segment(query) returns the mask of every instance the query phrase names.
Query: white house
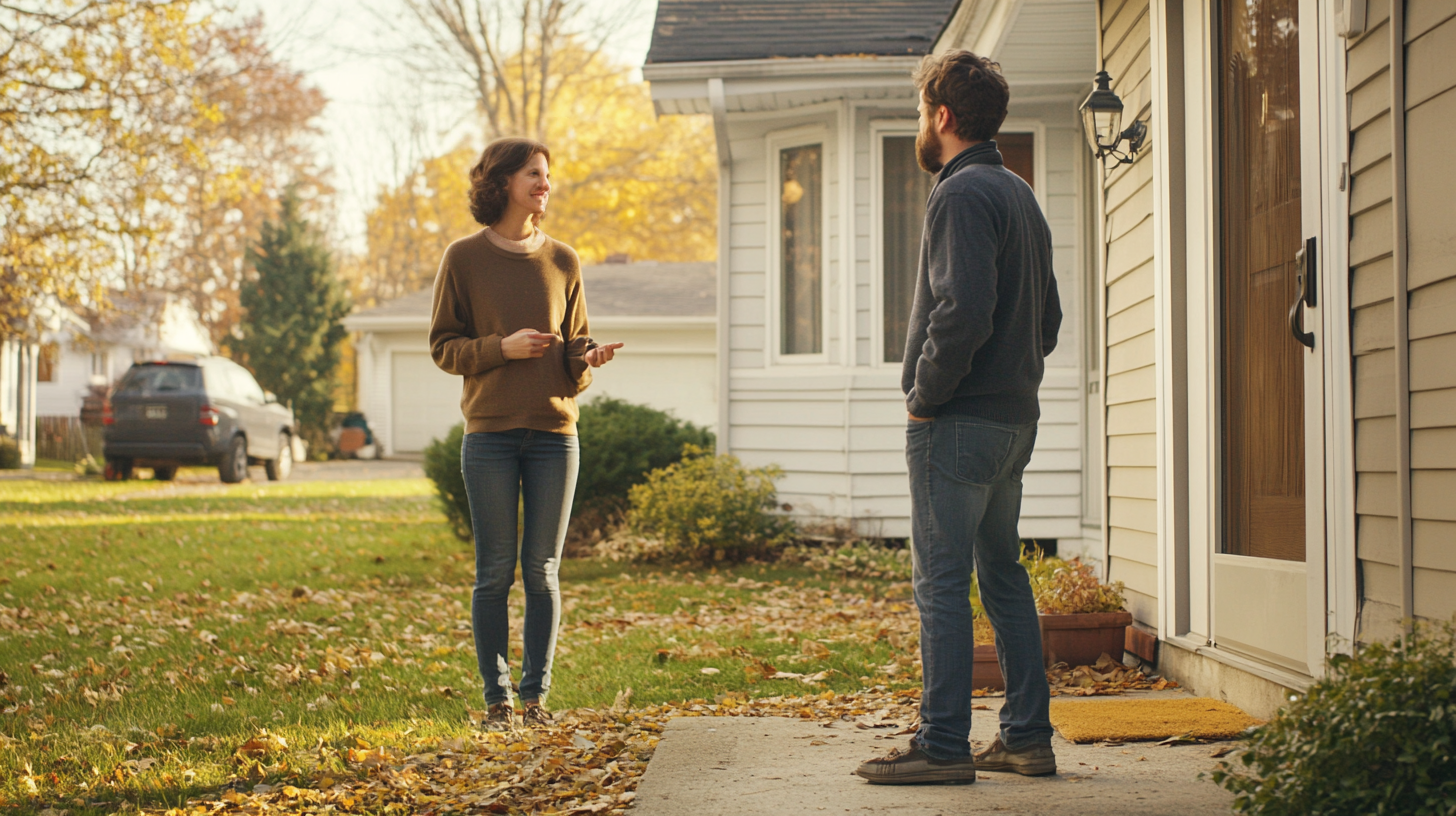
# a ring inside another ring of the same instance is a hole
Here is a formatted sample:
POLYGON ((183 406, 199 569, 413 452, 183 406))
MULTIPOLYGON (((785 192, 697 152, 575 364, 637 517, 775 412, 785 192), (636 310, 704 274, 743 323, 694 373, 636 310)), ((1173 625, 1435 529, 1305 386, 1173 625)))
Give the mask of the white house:
MULTIPOLYGON (((625 342, 613 362, 593 372, 593 383, 584 398, 611 396, 669 411, 680 418, 711 428, 717 420, 714 264, 641 262, 587 266, 582 270, 592 334, 600 342, 625 342)), ((440 371, 429 356, 428 339, 432 292, 426 289, 348 316, 344 325, 356 334, 359 409, 365 414, 385 456, 414 455, 462 419, 460 408, 461 379, 440 371)))
POLYGON ((108 386, 123 375, 133 362, 177 354, 194 355, 214 353, 210 336, 189 301, 166 293, 152 293, 136 296, 115 296, 110 310, 88 322, 63 309, 44 334, 37 366, 36 417, 78 417, 83 400, 92 385, 108 386))
POLYGON ((1093 0, 839 2, 834 0, 728 3, 661 0, 645 72, 659 114, 712 114, 720 166, 719 387, 719 446, 753 464, 777 463, 786 470, 780 493, 798 515, 851 521, 865 534, 899 537, 909 534, 909 503, 904 454, 905 409, 899 380, 925 201, 932 179, 917 168, 914 151, 918 102, 910 74, 931 49, 967 46, 1000 60, 1012 89, 1010 115, 997 139, 1008 166, 1031 184, 1050 222, 1055 242, 1054 263, 1065 316, 1057 350, 1047 361, 1038 443, 1027 473, 1020 531, 1025 538, 1056 539, 1061 553, 1089 550, 1101 557, 1097 462, 1101 450, 1094 389, 1099 381, 1093 322, 1086 319, 1095 245, 1092 161, 1079 129, 1077 108, 1097 64, 1093 0))

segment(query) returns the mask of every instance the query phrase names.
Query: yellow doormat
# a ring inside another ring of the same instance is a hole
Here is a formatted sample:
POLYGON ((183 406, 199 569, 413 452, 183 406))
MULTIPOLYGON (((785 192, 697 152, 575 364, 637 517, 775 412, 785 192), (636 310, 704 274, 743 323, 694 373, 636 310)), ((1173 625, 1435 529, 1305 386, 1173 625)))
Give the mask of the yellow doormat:
POLYGON ((1178 698, 1174 699, 1130 699, 1107 701, 1053 701, 1050 707, 1050 720, 1061 735, 1072 742, 1085 743, 1107 741, 1119 742, 1145 740, 1159 740, 1182 735, 1203 739, 1228 739, 1238 736, 1245 728, 1262 723, 1231 704, 1207 698, 1178 698))

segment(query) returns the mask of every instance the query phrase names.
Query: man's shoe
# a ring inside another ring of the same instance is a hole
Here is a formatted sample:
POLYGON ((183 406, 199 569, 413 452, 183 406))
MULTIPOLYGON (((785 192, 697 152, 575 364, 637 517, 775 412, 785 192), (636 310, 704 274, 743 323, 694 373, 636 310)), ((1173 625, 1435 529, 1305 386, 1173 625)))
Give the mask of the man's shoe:
POLYGON ((540 727, 553 725, 554 717, 548 712, 538 703, 525 703, 522 719, 526 725, 540 727))
POLYGON ((966 784, 974 783, 976 776, 976 761, 970 756, 946 760, 938 760, 931 757, 920 748, 912 743, 908 749, 894 749, 886 756, 866 761, 859 766, 855 773, 873 784, 922 784, 933 783, 966 784))
POLYGON ((1049 744, 1032 746, 1014 751, 1007 749, 998 737, 990 746, 974 755, 976 765, 980 770, 998 772, 1012 772, 1030 776, 1052 774, 1056 773, 1056 762, 1053 749, 1049 744))

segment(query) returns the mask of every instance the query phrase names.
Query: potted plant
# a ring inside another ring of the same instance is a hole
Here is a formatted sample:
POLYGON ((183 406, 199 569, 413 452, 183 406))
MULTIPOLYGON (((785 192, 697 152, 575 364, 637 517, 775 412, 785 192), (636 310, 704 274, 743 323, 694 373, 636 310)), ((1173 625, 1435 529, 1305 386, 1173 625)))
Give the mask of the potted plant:
POLYGON ((1132 623, 1132 615, 1124 609, 1123 583, 1105 584, 1099 581, 1091 566, 1075 558, 1069 561, 1045 557, 1039 552, 1025 559, 1039 613, 1046 666, 1062 663, 1074 666, 1094 664, 1104 652, 1118 662, 1122 661, 1127 627, 1132 623))

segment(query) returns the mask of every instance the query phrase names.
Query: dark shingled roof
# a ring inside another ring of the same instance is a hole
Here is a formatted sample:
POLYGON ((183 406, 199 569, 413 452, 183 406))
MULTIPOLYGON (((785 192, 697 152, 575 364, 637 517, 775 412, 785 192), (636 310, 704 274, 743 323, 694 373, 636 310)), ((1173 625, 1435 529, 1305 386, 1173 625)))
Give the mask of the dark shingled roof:
POLYGON ((925 55, 957 6, 956 0, 723 0, 660 0, 647 63, 659 63, 857 55, 925 55))
MULTIPOLYGON (((586 266, 582 271, 586 290, 589 316, 710 317, 716 314, 715 264, 710 262, 686 263, 648 262, 586 266)), ((356 312, 356 316, 383 317, 414 316, 429 317, 432 307, 432 289, 426 289, 385 302, 374 308, 356 312)))

